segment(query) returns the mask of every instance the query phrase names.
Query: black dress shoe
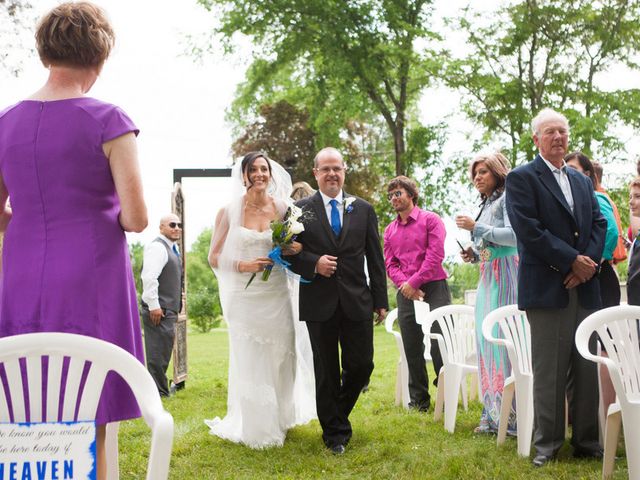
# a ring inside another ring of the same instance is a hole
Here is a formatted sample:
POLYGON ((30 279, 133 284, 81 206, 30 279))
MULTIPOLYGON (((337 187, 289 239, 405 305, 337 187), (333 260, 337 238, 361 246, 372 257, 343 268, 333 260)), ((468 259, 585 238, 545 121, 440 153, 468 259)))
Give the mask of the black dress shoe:
POLYGON ((576 448, 573 453, 574 458, 600 459, 604 458, 603 457, 603 450, 598 448, 596 449, 584 449, 576 448))
POLYGON ((176 394, 178 390, 177 386, 172 382, 170 383, 169 392, 169 396, 172 396, 176 394))
POLYGON ((345 446, 342 444, 336 444, 329 447, 329 448, 332 453, 336 455, 341 455, 345 453, 345 446))
POLYGON ((541 455, 536 455, 533 460, 532 463, 534 467, 541 467, 545 465, 551 461, 555 459, 555 457, 553 456, 541 455))
POLYGON ((430 401, 425 401, 427 402, 409 402, 408 407, 412 410, 414 410, 419 412, 426 413, 429 411, 430 405, 430 401))

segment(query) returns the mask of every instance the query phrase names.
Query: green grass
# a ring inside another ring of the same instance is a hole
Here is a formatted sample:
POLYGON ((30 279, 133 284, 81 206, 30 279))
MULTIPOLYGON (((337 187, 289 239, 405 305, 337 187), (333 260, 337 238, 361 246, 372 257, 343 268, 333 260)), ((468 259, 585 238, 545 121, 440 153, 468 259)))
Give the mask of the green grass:
MULTIPOLYGON (((559 454, 560 461, 540 469, 534 469, 528 460, 517 456, 515 439, 510 439, 498 449, 494 437, 480 436, 472 434, 481 413, 481 404, 472 401, 468 413, 459 408, 455 434, 446 433, 441 422, 434 422, 432 413, 424 414, 404 410, 394 405, 397 352, 393 339, 382 327, 377 327, 375 337, 375 367, 368 392, 361 396, 350 418, 354 429, 354 435, 344 455, 335 457, 325 449, 320 438, 321 431, 317 421, 290 430, 283 448, 253 450, 211 436, 202 420, 224 415, 226 410, 228 345, 226 331, 216 330, 206 334, 191 333, 188 340, 189 376, 186 389, 164 402, 165 407, 175 418, 175 430, 170 479, 254 479, 258 478, 305 479, 366 478, 383 479, 572 479, 599 479, 601 474, 601 463, 597 461, 574 460, 568 442, 559 454)), ((144 479, 150 438, 147 426, 140 419, 122 424, 120 439, 120 460, 121 476, 124 480, 144 479)), ((622 458, 616 461, 614 479, 627 479, 626 461, 622 458)))

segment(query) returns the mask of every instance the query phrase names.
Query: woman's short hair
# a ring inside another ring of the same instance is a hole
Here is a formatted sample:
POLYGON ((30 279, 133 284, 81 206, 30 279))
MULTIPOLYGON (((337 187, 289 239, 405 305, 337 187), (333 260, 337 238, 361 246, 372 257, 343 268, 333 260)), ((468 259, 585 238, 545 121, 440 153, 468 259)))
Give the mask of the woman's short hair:
MULTIPOLYGON (((506 157, 501 152, 496 152, 489 154, 480 154, 475 157, 470 164, 469 169, 469 173, 472 184, 475 177, 476 169, 480 163, 483 163, 492 174, 496 181, 496 186, 495 191, 502 193, 505 187, 506 178, 509 172, 509 163, 506 157)), ((480 196, 484 198, 484 194, 480 196)))
POLYGON ((417 206, 419 199, 419 191, 416 182, 408 177, 404 176, 398 176, 392 179, 388 185, 387 191, 390 192, 399 188, 404 189, 413 200, 413 204, 417 206))
POLYGON ((271 166, 268 156, 262 152, 248 152, 243 158, 241 162, 241 169, 243 174, 247 174, 247 178, 249 183, 245 186, 249 189, 253 186, 252 182, 248 178, 248 174, 251 168, 255 162, 258 158, 263 158, 267 163, 270 179, 271 182, 274 182, 271 166))
POLYGON ((565 155, 564 160, 566 162, 576 159, 584 172, 591 180, 592 184, 595 190, 597 184, 596 173, 592 161, 585 154, 579 151, 575 151, 565 155))
POLYGON ((601 163, 597 161, 593 160, 592 163, 594 170, 596 180, 598 185, 602 184, 603 172, 603 167, 601 163))
POLYGON ((79 67, 94 67, 102 65, 109 55, 115 43, 115 34, 104 10, 96 5, 89 2, 65 2, 52 9, 38 23, 35 36, 37 49, 42 63, 47 67, 51 65, 57 65, 79 67))
POLYGON ((306 198, 312 195, 316 192, 306 181, 300 181, 293 184, 292 189, 291 198, 296 201, 306 198))

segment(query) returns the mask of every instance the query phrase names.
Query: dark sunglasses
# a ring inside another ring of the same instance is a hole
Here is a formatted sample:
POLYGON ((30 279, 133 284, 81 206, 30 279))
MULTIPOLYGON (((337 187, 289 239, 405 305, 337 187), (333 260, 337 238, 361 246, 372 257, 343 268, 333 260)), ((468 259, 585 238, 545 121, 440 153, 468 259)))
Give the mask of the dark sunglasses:
POLYGON ((182 223, 178 222, 172 222, 168 223, 168 226, 173 229, 174 228, 182 228, 182 223))
POLYGON ((396 190, 396 191, 388 193, 387 196, 388 200, 390 200, 394 197, 398 198, 401 197, 403 192, 400 190, 396 190))

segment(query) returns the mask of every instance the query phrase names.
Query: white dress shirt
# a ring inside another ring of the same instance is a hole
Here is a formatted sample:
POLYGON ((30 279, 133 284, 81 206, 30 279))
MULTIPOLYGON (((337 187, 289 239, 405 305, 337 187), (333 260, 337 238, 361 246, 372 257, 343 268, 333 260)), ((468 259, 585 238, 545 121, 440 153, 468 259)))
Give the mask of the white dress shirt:
MULTIPOLYGON (((332 207, 330 201, 335 199, 326 195, 320 191, 321 196, 325 207, 325 209, 330 226, 331 224, 331 213, 332 207)), ((336 206, 338 210, 340 219, 340 225, 342 226, 344 222, 343 221, 344 204, 343 203, 343 194, 342 189, 335 198, 337 202, 336 206)))
POLYGON ((556 181, 560 187, 563 194, 572 212, 575 212, 574 207, 574 201, 572 195, 571 188, 566 171, 567 166, 563 159, 563 167, 559 168, 556 167, 548 161, 541 156, 541 157, 550 169, 554 175, 556 181))
MULTIPOLYGON (((153 241, 145 246, 143 265, 141 275, 143 290, 141 298, 147 305, 150 311, 160 308, 158 293, 158 288, 159 284, 158 279, 163 269, 168 261, 168 254, 166 249, 159 242, 153 241)), ((170 249, 178 249, 177 244, 161 234, 159 238, 167 244, 170 249)))

